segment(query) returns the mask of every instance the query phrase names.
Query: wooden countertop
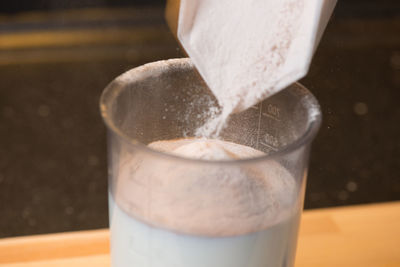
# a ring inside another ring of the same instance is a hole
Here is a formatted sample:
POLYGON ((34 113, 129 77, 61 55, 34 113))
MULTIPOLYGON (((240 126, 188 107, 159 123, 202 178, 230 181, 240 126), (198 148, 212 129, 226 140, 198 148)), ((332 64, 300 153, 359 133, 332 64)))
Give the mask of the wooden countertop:
MULTIPOLYGON (((364 205, 304 211, 302 219, 296 262, 296 267, 351 267, 400 267, 400 202, 364 205)), ((109 234, 107 229, 98 230, 51 234, 0 239, 0 267, 71 267, 90 266, 101 267, 109 266, 109 234)))

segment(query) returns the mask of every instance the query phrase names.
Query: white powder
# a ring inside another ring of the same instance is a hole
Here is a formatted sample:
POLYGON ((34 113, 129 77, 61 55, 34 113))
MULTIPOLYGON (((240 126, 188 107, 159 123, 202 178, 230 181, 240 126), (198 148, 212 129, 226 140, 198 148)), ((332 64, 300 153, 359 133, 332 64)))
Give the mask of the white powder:
POLYGON ((209 122, 197 131, 198 136, 217 137, 231 113, 244 110, 282 89, 299 78, 298 73, 288 73, 288 69, 285 64, 291 48, 292 42, 298 35, 301 19, 305 15, 304 8, 305 0, 211 0, 181 0, 181 6, 178 31, 179 39, 202 76, 216 97, 222 109, 221 114, 212 118, 209 122))
MULTIPOLYGON (((205 114, 214 114, 206 124, 197 130, 197 136, 208 137, 218 137, 231 113, 242 111, 284 88, 306 74, 318 37, 318 29, 313 28, 318 22, 323 0, 181 0, 178 33, 178 37, 198 70, 216 97, 222 109, 220 113, 214 110, 205 111, 205 114)), ((131 216, 150 225, 184 233, 211 236, 226 236, 239 235, 264 229, 286 219, 297 210, 296 182, 288 171, 279 164, 271 160, 252 164, 237 162, 230 164, 192 162, 188 161, 175 164, 166 158, 160 157, 145 156, 141 153, 133 154, 121 160, 113 190, 113 194, 118 205, 131 216)), ((160 141, 149 144, 151 148, 185 157, 222 161, 261 156, 263 153, 252 148, 219 140, 203 139, 185 139, 183 140, 160 141)))
MULTIPOLYGON (((293 204, 295 200, 295 182, 291 175, 285 169, 275 162, 267 161, 256 165, 224 164, 212 164, 202 165, 197 162, 193 163, 188 162, 173 164, 165 159, 148 158, 141 156, 131 158, 121 164, 116 186, 117 191, 114 195, 118 204, 130 215, 151 225, 185 233, 212 236, 232 236, 257 231, 277 223, 289 217, 296 208, 293 204)), ((262 156, 263 152, 244 146, 220 140, 190 139, 152 142, 149 146, 154 149, 186 157, 198 158, 210 160, 230 160, 240 158, 262 156)))

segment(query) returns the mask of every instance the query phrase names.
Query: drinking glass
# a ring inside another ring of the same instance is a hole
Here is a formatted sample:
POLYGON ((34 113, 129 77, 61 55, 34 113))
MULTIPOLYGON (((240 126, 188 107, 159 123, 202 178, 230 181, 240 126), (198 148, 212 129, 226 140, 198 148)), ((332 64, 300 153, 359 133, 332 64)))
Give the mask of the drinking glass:
POLYGON ((299 222, 303 206, 309 154, 312 141, 320 127, 321 115, 319 106, 313 95, 301 85, 296 83, 245 111, 232 115, 218 139, 250 147, 262 151, 264 155, 252 158, 214 161, 181 157, 177 155, 154 150, 146 145, 154 141, 193 138, 197 129, 218 111, 218 102, 197 72, 190 59, 181 58, 150 63, 133 69, 123 74, 110 83, 102 94, 100 103, 101 113, 107 127, 108 144, 109 211, 111 242, 111 261, 113 267, 289 267, 294 265, 299 222), (227 173, 238 173, 238 177, 221 177, 227 173))

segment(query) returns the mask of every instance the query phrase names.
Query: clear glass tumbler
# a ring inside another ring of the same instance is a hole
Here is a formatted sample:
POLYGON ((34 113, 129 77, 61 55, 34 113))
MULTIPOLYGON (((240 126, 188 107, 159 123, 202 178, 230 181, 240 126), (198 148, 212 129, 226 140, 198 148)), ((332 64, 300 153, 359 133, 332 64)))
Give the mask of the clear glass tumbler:
POLYGON ((264 156, 225 161, 212 161, 191 159, 154 150, 145 145, 155 141, 193 137, 196 129, 204 123, 218 105, 213 95, 200 77, 189 59, 183 58, 150 63, 133 69, 116 78, 103 92, 100 105, 102 115, 108 130, 109 200, 109 212, 111 239, 111 261, 113 267, 283 267, 290 267, 294 264, 299 222, 302 211, 310 147, 321 123, 321 113, 317 101, 307 89, 296 83, 259 104, 239 114, 234 114, 221 134, 220 139, 251 147, 264 152, 264 156), (237 174, 226 178, 225 173, 237 174))

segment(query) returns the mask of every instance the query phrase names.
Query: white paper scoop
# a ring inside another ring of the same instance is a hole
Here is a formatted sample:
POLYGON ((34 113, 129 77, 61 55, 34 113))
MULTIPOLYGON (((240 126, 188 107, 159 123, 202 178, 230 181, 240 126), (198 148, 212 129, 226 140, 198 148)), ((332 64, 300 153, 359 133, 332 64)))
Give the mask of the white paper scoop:
POLYGON ((180 6, 177 35, 183 47, 212 91, 223 106, 232 105, 231 110, 237 112, 244 110, 282 89, 306 75, 312 58, 327 23, 337 1, 333 0, 180 0, 180 6), (227 89, 230 94, 227 98, 227 89))

